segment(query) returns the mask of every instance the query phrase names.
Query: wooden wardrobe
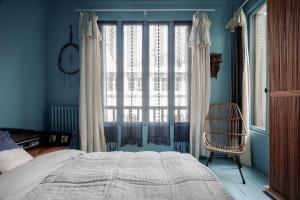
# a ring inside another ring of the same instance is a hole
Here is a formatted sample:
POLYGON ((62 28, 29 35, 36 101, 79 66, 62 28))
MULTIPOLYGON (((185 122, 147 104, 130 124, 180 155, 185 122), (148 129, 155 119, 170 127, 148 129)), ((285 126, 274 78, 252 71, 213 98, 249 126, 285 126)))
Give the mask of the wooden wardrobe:
POLYGON ((300 200, 300 109, 300 0, 268 0, 268 25, 269 37, 268 41, 269 63, 269 76, 270 98, 270 164, 269 191, 283 198, 293 200, 300 200))

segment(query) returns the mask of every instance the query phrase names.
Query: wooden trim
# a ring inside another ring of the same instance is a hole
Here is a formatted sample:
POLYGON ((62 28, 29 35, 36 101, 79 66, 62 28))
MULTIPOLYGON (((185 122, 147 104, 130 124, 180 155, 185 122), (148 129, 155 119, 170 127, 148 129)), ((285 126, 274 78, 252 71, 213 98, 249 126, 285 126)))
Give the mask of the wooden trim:
POLYGON ((300 90, 293 90, 291 91, 282 91, 272 92, 270 93, 270 97, 285 97, 296 96, 300 96, 300 90))
POLYGON ((265 189, 264 190, 265 192, 277 200, 287 200, 285 198, 275 191, 271 189, 269 185, 264 186, 265 189))

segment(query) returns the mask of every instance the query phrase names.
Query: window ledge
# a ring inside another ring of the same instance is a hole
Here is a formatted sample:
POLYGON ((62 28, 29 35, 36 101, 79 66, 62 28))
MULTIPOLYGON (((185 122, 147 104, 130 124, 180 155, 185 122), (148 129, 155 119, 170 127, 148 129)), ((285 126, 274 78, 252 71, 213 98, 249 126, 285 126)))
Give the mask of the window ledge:
POLYGON ((263 135, 267 135, 265 136, 269 135, 267 134, 267 130, 259 128, 259 127, 254 126, 250 126, 250 131, 252 131, 259 134, 263 135))

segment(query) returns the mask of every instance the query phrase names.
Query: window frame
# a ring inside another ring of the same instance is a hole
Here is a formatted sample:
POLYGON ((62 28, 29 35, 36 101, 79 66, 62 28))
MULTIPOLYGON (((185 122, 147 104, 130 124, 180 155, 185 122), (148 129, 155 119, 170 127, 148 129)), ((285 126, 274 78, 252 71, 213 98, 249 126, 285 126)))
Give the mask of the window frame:
MULTIPOLYGON (((267 6, 267 2, 265 0, 261 0, 253 10, 249 13, 248 22, 249 20, 249 31, 250 51, 250 81, 251 91, 250 107, 251 105, 250 114, 250 130, 251 130, 264 135, 268 134, 268 130, 269 122, 268 124, 269 115, 268 110, 269 112, 269 94, 267 93, 265 98, 266 104, 266 113, 265 117, 266 122, 265 127, 264 129, 255 125, 254 124, 254 116, 255 108, 254 103, 255 105, 254 97, 255 89, 254 85, 255 77, 255 63, 256 55, 255 57, 256 51, 255 52, 256 44, 255 46, 256 40, 256 32, 255 15, 265 6, 267 6)), ((266 51, 266 88, 269 88, 268 81, 268 50, 268 31, 267 29, 266 46, 267 46, 266 51)))
MULTIPOLYGON (((118 111, 118 78, 118 64, 119 66, 118 59, 118 41, 117 43, 118 37, 118 25, 117 21, 110 20, 104 21, 99 21, 98 19, 97 24, 98 26, 100 31, 102 30, 100 29, 101 25, 112 25, 116 26, 116 57, 117 59, 116 64, 116 68, 117 72, 116 77, 117 82, 115 86, 116 88, 117 93, 116 100, 116 121, 104 121, 104 127, 105 125, 110 126, 118 123, 119 112, 118 111)), ((103 74, 101 74, 101 78, 103 81, 103 74)), ((102 106, 104 110, 104 105, 102 105, 102 106)), ((104 117, 104 115, 102 116, 104 117)), ((104 120, 104 118, 102 119, 104 120)))
MULTIPOLYGON (((142 65, 142 75, 143 79, 142 86, 143 91, 142 108, 142 122, 131 122, 134 124, 142 124, 142 126, 150 126, 148 125, 158 123, 156 122, 150 122, 149 117, 149 57, 149 45, 150 41, 149 34, 149 28, 151 24, 164 24, 168 26, 168 122, 161 122, 171 127, 180 124, 185 124, 188 122, 175 122, 175 50, 175 25, 188 25, 192 26, 192 20, 181 20, 177 21, 171 20, 165 20, 161 21, 155 20, 124 20, 120 21, 108 20, 103 21, 98 21, 98 26, 105 25, 116 25, 116 42, 117 76, 117 85, 116 83, 117 91, 117 117, 116 121, 112 122, 104 122, 104 126, 115 125, 119 127, 125 125, 123 124, 129 123, 124 121, 124 101, 123 97, 124 91, 124 57, 124 40, 124 25, 133 24, 142 24, 143 32, 142 40, 143 42, 142 65)), ((172 146, 173 140, 174 128, 169 128, 170 134, 171 144, 172 146)), ((120 137, 120 128, 118 128, 118 137, 120 137)), ((121 142, 118 139, 118 146, 120 147, 121 142)))
MULTIPOLYGON (((175 21, 174 24, 174 35, 173 33, 174 37, 174 65, 173 63, 174 67, 173 66, 174 73, 173 71, 174 75, 174 81, 173 79, 174 88, 174 94, 173 98, 174 102, 173 108, 174 106, 173 118, 174 116, 174 124, 185 124, 189 123, 189 120, 187 121, 179 121, 177 122, 175 118, 176 105, 175 104, 175 93, 176 89, 175 80, 176 76, 175 78, 175 53, 176 55, 175 48, 175 34, 176 36, 175 29, 176 25, 181 25, 185 26, 185 25, 193 27, 192 26, 192 21, 175 21)), ((188 108, 189 111, 190 109, 191 98, 190 96, 188 100, 189 104, 187 108, 188 108)), ((189 74, 190 76, 191 74, 191 67, 190 65, 189 74)), ((191 76, 190 79, 191 81, 191 76)), ((187 118, 189 119, 189 117, 187 118)), ((191 88, 191 85, 190 86, 191 88)))
POLYGON ((148 120, 146 122, 147 125, 152 124, 160 124, 158 123, 165 124, 172 124, 172 122, 170 116, 173 112, 170 110, 172 106, 171 101, 170 94, 172 94, 172 88, 170 80, 171 81, 170 73, 172 73, 172 71, 170 71, 172 67, 171 62, 171 53, 172 49, 170 45, 171 41, 172 41, 171 36, 171 21, 148 21, 147 26, 147 32, 145 33, 147 36, 147 41, 145 41, 147 44, 146 49, 147 47, 147 54, 144 56, 148 57, 147 68, 147 74, 146 78, 148 82, 148 86, 146 89, 148 92, 146 98, 148 103, 147 108, 147 110, 145 110, 147 117, 148 120), (150 106, 149 102, 150 96, 149 92, 150 90, 150 69, 149 71, 150 63, 149 58, 150 38, 150 34, 149 28, 151 24, 167 25, 168 29, 168 76, 167 82, 168 86, 168 103, 167 110, 168 114, 167 118, 167 122, 160 122, 150 121, 150 106))
POLYGON ((119 123, 127 125, 130 124, 144 124, 144 114, 145 116, 144 108, 145 110, 144 101, 144 80, 142 83, 142 121, 129 122, 124 120, 124 93, 124 26, 126 25, 135 24, 142 25, 142 77, 143 77, 145 69, 144 65, 145 53, 144 55, 145 47, 144 41, 145 33, 145 29, 144 31, 145 26, 143 21, 121 21, 120 29, 119 31, 117 26, 117 35, 120 30, 121 34, 121 40, 118 41, 118 37, 117 39, 117 43, 121 45, 119 50, 120 50, 122 58, 121 59, 120 67, 117 66, 117 70, 123 70, 119 72, 116 73, 122 78, 119 82, 123 86, 119 88, 119 92, 117 88, 117 92, 120 96, 119 100, 120 98, 121 103, 119 109, 119 114, 121 119, 122 119, 119 123))

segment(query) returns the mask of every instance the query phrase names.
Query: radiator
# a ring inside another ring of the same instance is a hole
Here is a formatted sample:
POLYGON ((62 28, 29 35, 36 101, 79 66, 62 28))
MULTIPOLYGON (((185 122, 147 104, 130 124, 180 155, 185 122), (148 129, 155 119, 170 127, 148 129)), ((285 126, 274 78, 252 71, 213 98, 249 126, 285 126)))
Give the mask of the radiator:
POLYGON ((51 107, 51 131, 58 132, 70 132, 68 133, 78 132, 78 108, 76 107, 58 106, 60 107, 51 107))
MULTIPOLYGON (((72 137, 71 147, 74 148, 78 148, 79 140, 78 136, 79 130, 79 118, 78 107, 74 106, 54 106, 52 107, 51 108, 51 131, 56 132, 64 132, 73 133, 73 139, 72 137)), ((112 151, 117 150, 118 146, 118 144, 117 139, 112 140, 111 137, 107 137, 107 143, 106 141, 108 151, 112 151)), ((104 126, 105 131, 107 132, 106 134, 110 135, 112 134, 108 127, 104 126)))

